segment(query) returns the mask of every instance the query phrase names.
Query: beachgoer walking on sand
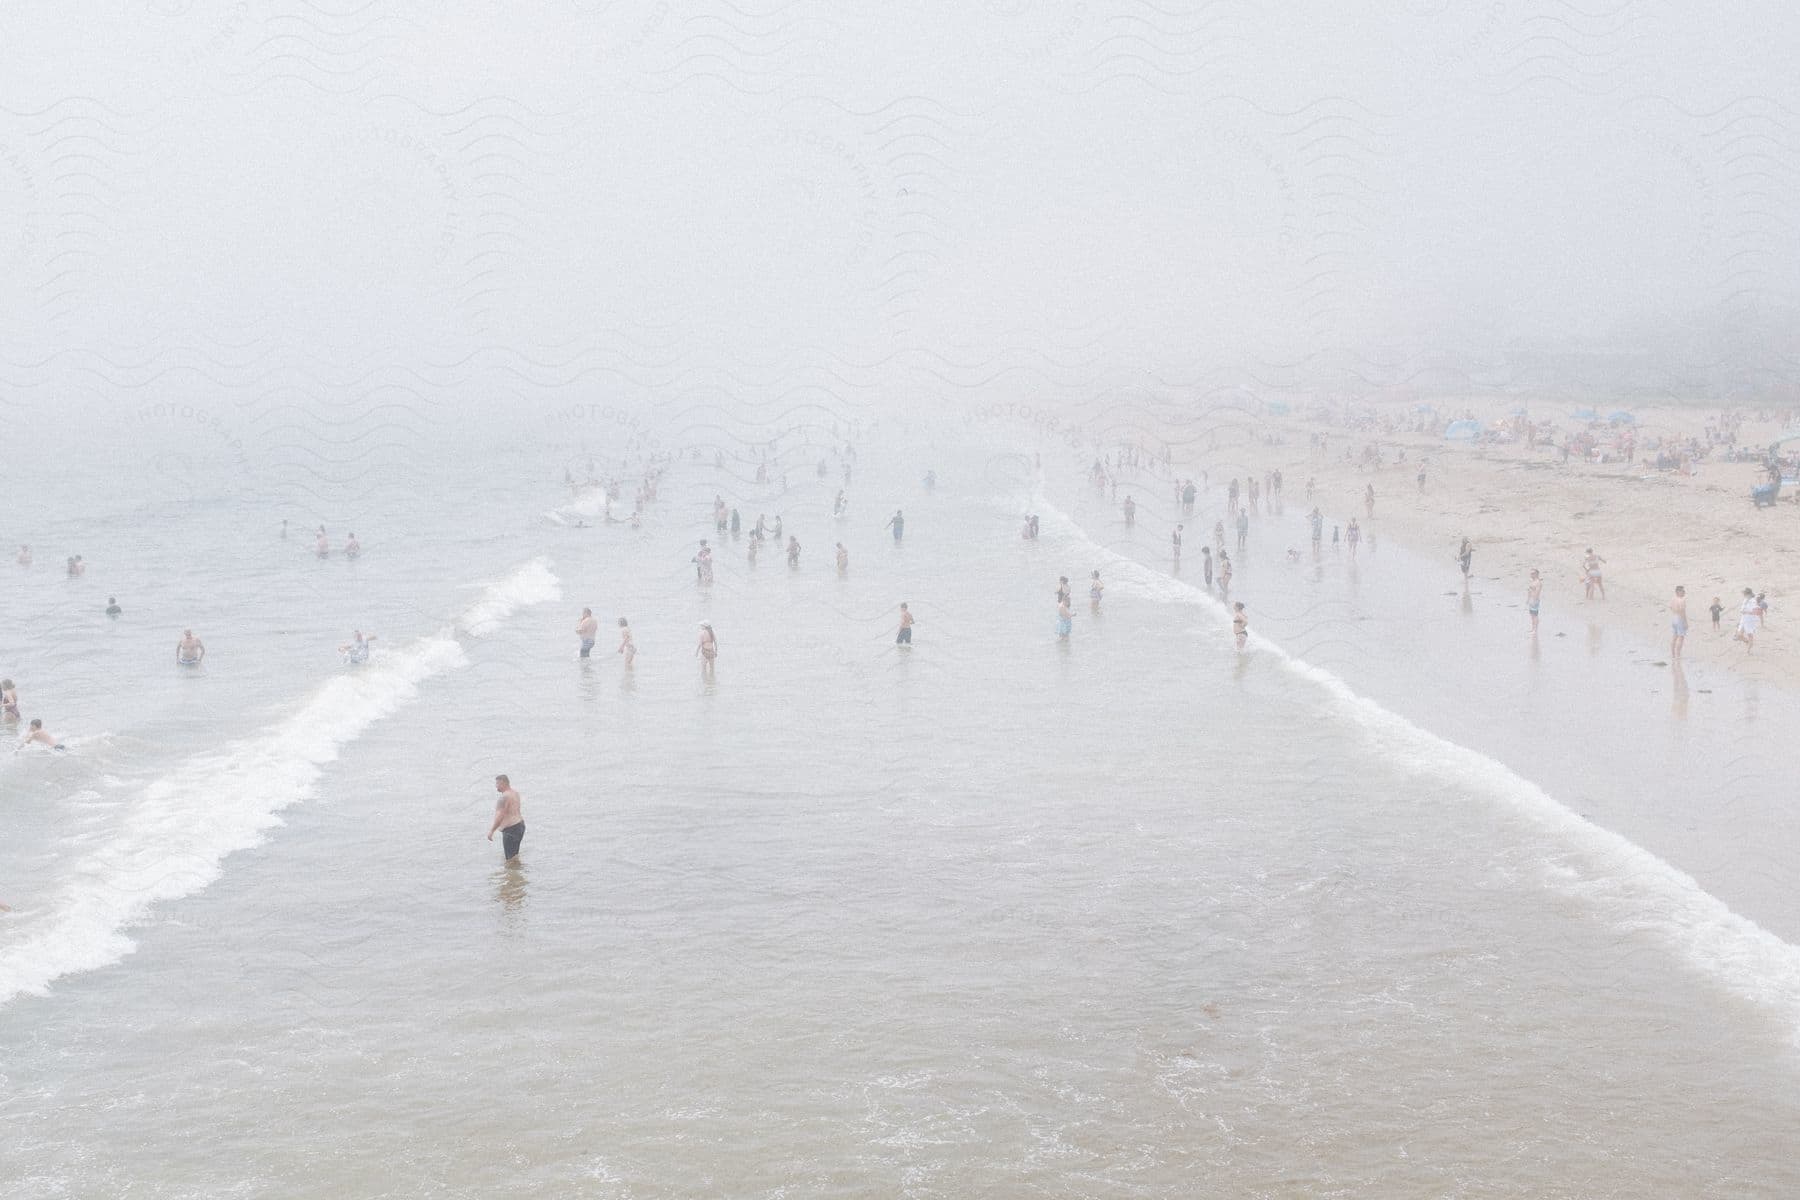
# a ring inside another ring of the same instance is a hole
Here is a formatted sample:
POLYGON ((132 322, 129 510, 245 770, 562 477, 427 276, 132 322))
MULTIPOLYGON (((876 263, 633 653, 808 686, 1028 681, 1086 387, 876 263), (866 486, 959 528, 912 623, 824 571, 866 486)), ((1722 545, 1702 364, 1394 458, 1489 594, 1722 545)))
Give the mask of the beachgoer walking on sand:
POLYGON ((1533 568, 1530 572, 1527 596, 1527 605, 1530 616, 1532 634, 1536 635, 1539 625, 1539 613, 1541 601, 1542 581, 1538 570, 1533 568))
POLYGON ((835 543, 836 551, 836 567, 838 574, 842 575, 847 572, 849 558, 847 550, 842 543, 835 543))
POLYGON ((1348 522, 1345 532, 1345 539, 1352 557, 1355 558, 1361 538, 1360 526, 1355 518, 1351 518, 1348 522))
POLYGON ((1366 488, 1364 498, 1367 518, 1372 520, 1375 504, 1375 492, 1371 482, 1366 488))
POLYGON ((907 602, 900 602, 900 621, 896 636, 896 645, 903 646, 910 646, 912 642, 912 630, 915 620, 909 609, 907 602))
POLYGON ((1601 600, 1606 599, 1601 567, 1605 560, 1596 554, 1592 548, 1588 548, 1584 557, 1582 566, 1586 600, 1592 600, 1597 589, 1601 600))
POLYGON ((1461 568, 1461 572, 1466 585, 1470 577, 1472 564, 1473 548, 1471 541, 1466 536, 1462 538, 1457 555, 1461 568))
POLYGON ((1171 533, 1172 548, 1174 561, 1178 565, 1180 561, 1183 525, 1178 524, 1171 533))
POLYGON ((1674 595, 1668 606, 1671 624, 1671 642, 1670 653, 1672 659, 1680 659, 1688 628, 1685 587, 1679 585, 1674 588, 1674 595))
POLYGON ((1237 549, 1241 554, 1246 548, 1248 530, 1250 525, 1248 511, 1240 509, 1236 520, 1237 549))
POLYGON ((1755 599, 1753 589, 1746 587, 1743 591, 1743 599, 1740 609, 1740 621, 1734 639, 1745 643, 1748 651, 1753 650, 1754 638, 1760 626, 1761 611, 1755 599))
POLYGON ((1716 635, 1722 632, 1721 619, 1724 609, 1719 597, 1715 595, 1709 607, 1713 631, 1716 635))
POLYGON ((798 568, 801 546, 796 537, 790 534, 787 549, 787 560, 790 568, 798 568))
POLYGON ((486 838, 491 842, 496 831, 503 835, 503 858, 509 864, 517 859, 525 830, 522 814, 522 797, 512 786, 507 775, 502 774, 495 776, 495 787, 498 797, 495 807, 495 814, 486 838))

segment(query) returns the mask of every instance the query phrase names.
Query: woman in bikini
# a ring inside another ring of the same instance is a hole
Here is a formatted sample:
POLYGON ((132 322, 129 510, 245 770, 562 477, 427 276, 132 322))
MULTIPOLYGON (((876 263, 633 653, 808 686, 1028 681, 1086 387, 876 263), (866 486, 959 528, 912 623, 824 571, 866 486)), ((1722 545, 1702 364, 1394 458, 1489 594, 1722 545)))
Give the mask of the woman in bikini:
POLYGON ((621 617, 617 620, 620 633, 620 644, 615 652, 624 655, 624 665, 629 668, 632 664, 636 654, 635 643, 626 618, 621 617))

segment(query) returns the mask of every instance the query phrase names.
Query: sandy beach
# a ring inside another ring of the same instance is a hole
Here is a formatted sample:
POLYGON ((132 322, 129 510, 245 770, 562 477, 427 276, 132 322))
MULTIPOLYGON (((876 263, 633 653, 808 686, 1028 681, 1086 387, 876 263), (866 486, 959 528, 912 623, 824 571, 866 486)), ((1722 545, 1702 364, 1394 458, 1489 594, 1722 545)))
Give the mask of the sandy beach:
MULTIPOLYGON (((1690 632, 1683 654, 1690 663, 1724 663, 1753 678, 1790 682, 1800 662, 1784 613, 1800 568, 1800 505, 1788 488, 1774 507, 1754 507, 1750 488, 1766 478, 1761 463, 1719 461, 1726 447, 1715 447, 1691 474, 1654 468, 1643 448, 1657 439, 1700 437, 1727 409, 1658 407, 1634 408, 1632 426, 1572 419, 1575 403, 1530 408, 1524 418, 1550 430, 1551 444, 1466 442, 1413 428, 1469 416, 1485 430, 1513 419, 1519 403, 1506 397, 1407 398, 1304 412, 1257 414, 1250 438, 1237 411, 1228 425, 1212 414, 1198 423, 1205 441, 1194 454, 1195 425, 1169 431, 1177 477, 1206 470, 1212 486, 1223 486, 1232 475, 1283 473, 1283 501, 1290 513, 1319 505, 1328 529, 1356 517, 1368 537, 1391 538, 1427 557, 1442 557, 1446 588, 1461 582, 1455 551, 1465 535, 1475 544, 1473 575, 1477 580, 1516 585, 1522 616, 1530 569, 1543 573, 1543 611, 1570 610, 1668 646, 1668 604, 1678 583, 1687 589, 1690 632), (1591 429, 1608 452, 1626 428, 1636 430, 1637 462, 1562 460, 1563 440, 1591 429), (1745 586, 1766 594, 1770 611, 1751 653, 1731 637, 1745 586), (1605 600, 1584 600, 1580 567, 1589 546, 1604 559, 1605 600), (1715 636, 1708 609, 1715 595, 1725 610, 1715 636), (1365 514, 1364 492, 1372 484, 1376 495, 1373 520, 1365 514), (1363 460, 1369 446, 1380 448, 1380 466, 1363 460), (1421 462, 1427 470, 1423 490, 1416 479, 1421 462), (1314 480, 1314 500, 1306 501, 1308 479, 1314 480)), ((1735 439, 1740 447, 1765 448, 1783 433, 1785 413, 1746 413, 1735 439)))

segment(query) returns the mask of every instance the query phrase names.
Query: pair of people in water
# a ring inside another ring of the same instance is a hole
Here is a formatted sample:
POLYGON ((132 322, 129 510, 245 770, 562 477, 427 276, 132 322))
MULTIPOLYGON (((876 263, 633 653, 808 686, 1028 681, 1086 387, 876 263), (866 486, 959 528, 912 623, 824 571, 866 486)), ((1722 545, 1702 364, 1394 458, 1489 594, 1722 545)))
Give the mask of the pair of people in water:
MULTIPOLYGON (((590 608, 584 607, 575 629, 580 641, 579 658, 589 658, 597 637, 598 623, 590 608)), ((636 654, 635 644, 626 618, 620 617, 617 622, 620 632, 620 643, 615 652, 624 656, 626 666, 631 666, 636 654)))

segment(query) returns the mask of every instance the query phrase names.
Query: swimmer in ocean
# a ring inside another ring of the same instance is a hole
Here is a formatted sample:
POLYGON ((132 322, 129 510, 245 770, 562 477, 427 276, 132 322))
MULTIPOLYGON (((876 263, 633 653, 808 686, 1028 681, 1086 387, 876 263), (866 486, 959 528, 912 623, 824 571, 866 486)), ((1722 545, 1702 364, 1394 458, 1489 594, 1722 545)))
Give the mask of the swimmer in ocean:
POLYGON ((522 814, 522 797, 512 786, 507 775, 502 774, 495 776, 495 787, 499 797, 496 803, 494 818, 486 838, 491 842, 496 831, 502 832, 504 860, 509 863, 517 859, 525 830, 522 814))
POLYGON ((347 662, 355 665, 367 662, 371 653, 369 644, 376 640, 373 634, 365 636, 360 630, 354 630, 351 642, 338 646, 340 654, 344 655, 347 662))
POLYGON ((1234 638, 1238 650, 1242 651, 1246 646, 1248 630, 1247 616, 1243 602, 1234 602, 1233 626, 1234 638))
POLYGON ((111 618, 117 618, 122 615, 122 609, 118 604, 115 597, 108 597, 108 606, 105 611, 105 615, 111 618))
POLYGON ((18 749, 23 749, 35 743, 41 744, 54 751, 61 751, 66 748, 48 731, 43 728, 42 720, 34 718, 30 722, 28 731, 22 738, 18 749))
POLYGON ((598 623, 593 616, 590 608, 584 607, 575 630, 580 640, 579 657, 583 659, 589 658, 596 639, 598 623))
POLYGON ((635 643, 626 618, 620 616, 618 623, 620 634, 620 644, 615 652, 624 656, 624 665, 629 668, 632 664, 636 653, 635 643))
POLYGON ((176 648, 176 660, 179 665, 189 666, 197 665, 203 661, 206 651, 203 643, 191 630, 184 630, 184 634, 176 648))

